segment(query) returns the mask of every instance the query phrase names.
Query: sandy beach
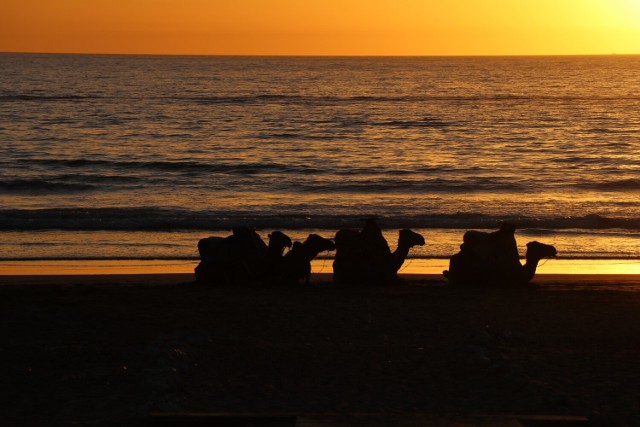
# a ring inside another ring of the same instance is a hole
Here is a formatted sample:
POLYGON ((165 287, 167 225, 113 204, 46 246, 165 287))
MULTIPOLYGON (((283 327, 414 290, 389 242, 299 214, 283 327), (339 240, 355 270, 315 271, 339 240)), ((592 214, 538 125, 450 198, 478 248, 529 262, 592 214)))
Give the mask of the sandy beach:
POLYGON ((437 276, 410 276, 406 286, 382 288, 348 288, 332 286, 327 275, 316 275, 310 288, 207 288, 194 286, 190 275, 42 276, 0 276, 2 394, 2 425, 148 425, 150 413, 175 413, 292 414, 313 419, 335 417, 330 425, 357 424, 352 417, 368 420, 362 425, 498 425, 497 419, 515 414, 589 417, 591 425, 637 425, 640 421, 640 341, 637 337, 640 307, 639 276, 540 276, 530 289, 454 289, 437 276))

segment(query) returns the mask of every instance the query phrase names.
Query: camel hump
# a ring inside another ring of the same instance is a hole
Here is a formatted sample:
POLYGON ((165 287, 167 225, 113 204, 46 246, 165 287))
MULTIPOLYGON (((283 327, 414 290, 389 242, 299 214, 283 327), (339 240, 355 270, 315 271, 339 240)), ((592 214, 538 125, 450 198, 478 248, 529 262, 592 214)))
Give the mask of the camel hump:
POLYGON ((551 245, 544 244, 537 241, 533 241, 528 243, 527 244, 527 258, 534 258, 539 259, 551 257, 555 257, 557 255, 557 251, 555 247, 551 245))
POLYGON ((337 230, 334 240, 337 248, 340 249, 346 246, 357 244, 360 238, 360 232, 355 230, 349 229, 342 229, 338 231, 337 230))
POLYGON ((199 240, 197 247, 202 260, 212 260, 220 256, 221 253, 224 249, 226 242, 225 238, 221 237, 212 236, 199 240))
POLYGON ((490 241, 494 235, 495 232, 486 232, 474 230, 469 230, 464 233, 463 238, 463 244, 469 246, 473 246, 486 243, 490 241))
POLYGON ((246 237, 251 236, 256 233, 254 228, 245 226, 240 226, 236 227, 232 227, 232 234, 237 236, 246 237))
POLYGON ((501 224, 501 226, 499 230, 491 232, 486 232, 475 230, 470 230, 464 233, 463 240, 464 243, 470 245, 489 243, 492 241, 514 235, 515 234, 516 226, 511 223, 506 222, 501 224))
POLYGON ((232 237, 235 239, 239 251, 245 259, 257 259, 266 255, 268 248, 258 233, 251 227, 236 227, 232 229, 233 233, 232 237))
POLYGON ((499 231, 502 233, 513 234, 515 234, 516 229, 516 225, 512 223, 507 222, 503 222, 500 227, 499 231))
POLYGON ((272 233, 268 234, 269 241, 274 244, 278 246, 285 247, 289 247, 289 249, 292 245, 292 241, 290 237, 284 233, 280 231, 273 231, 272 233))

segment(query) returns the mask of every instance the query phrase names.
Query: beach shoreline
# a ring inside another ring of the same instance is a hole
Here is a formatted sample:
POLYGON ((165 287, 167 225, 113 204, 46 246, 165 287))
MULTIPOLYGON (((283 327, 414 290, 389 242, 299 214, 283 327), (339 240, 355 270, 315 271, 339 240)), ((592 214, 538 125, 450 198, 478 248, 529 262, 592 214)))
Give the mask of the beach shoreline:
MULTIPOLYGON (((66 276, 85 275, 112 275, 153 274, 157 275, 170 274, 192 274, 199 261, 195 259, 40 259, 36 260, 0 260, 0 276, 15 275, 44 276, 61 275, 66 276)), ((594 275, 640 275, 640 259, 560 259, 554 258, 541 261, 537 269, 537 275, 569 275, 573 276, 594 275)), ((408 258, 398 272, 402 275, 441 275, 443 270, 448 269, 450 261, 446 258, 408 258)), ((331 274, 333 258, 317 258, 311 261, 312 274, 331 274)))

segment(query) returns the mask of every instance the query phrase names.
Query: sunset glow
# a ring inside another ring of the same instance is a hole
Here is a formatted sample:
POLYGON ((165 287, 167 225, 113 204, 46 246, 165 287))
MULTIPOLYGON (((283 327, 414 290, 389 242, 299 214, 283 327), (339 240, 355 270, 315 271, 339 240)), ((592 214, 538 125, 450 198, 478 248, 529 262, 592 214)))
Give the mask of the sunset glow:
POLYGON ((166 0, 99 0, 88 2, 80 0, 9 0, 4 2, 0 22, 0 51, 15 52, 126 53, 246 55, 516 55, 539 54, 637 54, 640 37, 640 0, 541 0, 534 2, 452 0, 447 2, 415 0, 385 1, 381 0, 357 1, 237 0, 186 0, 178 3, 166 0))
MULTIPOLYGON (((192 274, 198 261, 179 260, 76 260, 74 261, 8 261, 0 262, 0 275, 20 276, 41 275, 56 276, 67 275, 135 275, 146 274, 183 275, 192 274)), ((640 264, 634 261, 616 260, 599 260, 551 259, 538 269, 538 277, 549 275, 640 275, 640 264)), ((405 276, 410 275, 429 275, 440 276, 442 271, 447 268, 449 261, 445 259, 413 259, 403 267, 401 274, 405 276)), ((324 259, 317 259, 312 261, 312 273, 325 275, 324 280, 332 274, 331 261, 324 259)), ((637 285, 638 280, 631 277, 627 279, 637 285)))

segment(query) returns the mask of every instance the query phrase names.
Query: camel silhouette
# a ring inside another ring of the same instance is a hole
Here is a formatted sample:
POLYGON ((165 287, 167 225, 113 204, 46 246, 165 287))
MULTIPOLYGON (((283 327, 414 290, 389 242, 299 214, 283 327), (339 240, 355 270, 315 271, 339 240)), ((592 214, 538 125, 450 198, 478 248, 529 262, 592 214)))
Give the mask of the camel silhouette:
POLYGON ((282 259, 280 271, 280 278, 283 283, 298 283, 302 280, 306 286, 310 283, 311 261, 321 252, 335 249, 335 244, 330 240, 322 237, 316 234, 310 234, 303 243, 295 242, 290 250, 282 259))
POLYGON ((287 235, 279 231, 275 231, 269 235, 269 245, 266 245, 254 229, 247 227, 235 227, 232 235, 225 237, 210 237, 199 240, 198 245, 201 261, 195 270, 196 282, 200 283, 230 285, 254 282, 263 282, 273 277, 283 258, 284 249, 292 245, 291 240, 287 235))
POLYGON ((515 238, 515 225, 504 223, 498 231, 489 233, 472 230, 465 233, 459 252, 450 258, 449 270, 442 271, 444 275, 452 285, 484 287, 495 286, 511 286, 524 285, 530 282, 534 277, 539 261, 544 258, 553 257, 557 255, 555 247, 535 241, 527 243, 526 262, 523 266, 520 261, 515 238))
POLYGON ((419 234, 407 229, 403 229, 399 231, 398 247, 392 253, 387 242, 374 219, 367 219, 361 231, 347 229, 339 230, 336 234, 335 240, 336 244, 336 253, 333 265, 335 283, 368 284, 389 284, 398 280, 397 274, 412 247, 425 244, 424 238, 419 234))

